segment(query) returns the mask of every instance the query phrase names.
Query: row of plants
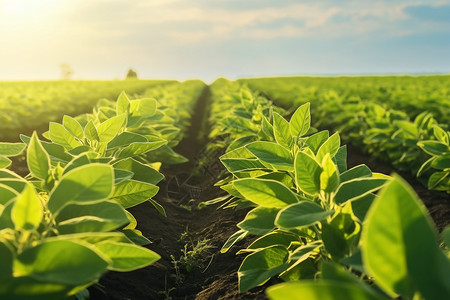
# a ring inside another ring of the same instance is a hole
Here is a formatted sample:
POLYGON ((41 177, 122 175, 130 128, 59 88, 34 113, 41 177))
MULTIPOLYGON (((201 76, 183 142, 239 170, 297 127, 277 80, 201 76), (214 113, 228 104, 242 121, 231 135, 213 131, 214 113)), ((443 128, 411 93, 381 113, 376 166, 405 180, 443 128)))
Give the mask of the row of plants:
MULTIPOLYGON (((2 168, 0 172, 0 250, 2 259, 0 265, 0 295, 9 299, 60 299, 66 297, 89 298, 87 287, 97 282, 102 275, 109 270, 125 272, 144 267, 159 259, 159 255, 143 246, 151 243, 136 227, 137 221, 127 209, 147 201, 153 205, 161 214, 165 215, 164 207, 152 199, 158 191, 157 183, 165 177, 157 170, 166 157, 159 158, 155 153, 158 149, 174 143, 170 140, 180 130, 166 112, 166 107, 152 98, 131 99, 123 92, 116 102, 101 100, 90 114, 84 114, 76 117, 64 116, 62 124, 51 122, 48 131, 42 135, 49 141, 40 140, 35 132, 30 136, 21 135, 22 143, 0 143, 0 153, 2 157, 2 168), (26 150, 26 160, 30 173, 23 178, 7 168, 11 163, 8 157, 17 156, 26 150)), ((189 105, 180 101, 180 107, 189 105)))
POLYGON ((228 173, 218 184, 230 195, 223 207, 250 208, 244 220, 237 225, 239 230, 229 238, 222 248, 222 252, 226 252, 237 242, 250 235, 254 240, 248 247, 239 251, 245 257, 238 271, 239 289, 242 293, 263 284, 274 277, 287 282, 269 288, 267 292, 270 299, 387 299, 400 296, 406 299, 442 299, 450 297, 449 227, 444 231, 442 236, 447 246, 440 247, 437 232, 424 207, 410 187, 398 176, 393 177, 373 172, 365 165, 359 165, 347 170, 346 147, 341 145, 339 133, 330 135, 328 131, 318 131, 311 127, 310 104, 305 104, 297 108, 288 122, 270 102, 233 83, 217 80, 212 86, 213 112, 230 109, 226 118, 217 115, 212 131, 215 135, 228 129, 230 124, 240 124, 237 128, 226 132, 228 141, 232 139, 224 155, 220 158, 228 173), (221 88, 234 89, 234 104, 231 109, 227 100, 222 101, 221 88))
POLYGON ((239 82, 248 84, 250 88, 264 92, 268 97, 283 106, 288 107, 309 101, 313 103, 323 98, 354 99, 378 104, 388 108, 404 111, 410 118, 414 118, 425 110, 431 112, 438 122, 446 124, 450 123, 450 91, 448 87, 450 83, 450 75, 440 75, 430 76, 365 76, 305 77, 285 77, 242 79, 239 82))
POLYGON ((122 90, 132 95, 141 93, 150 87, 175 83, 175 81, 163 80, 116 80, 112 81, 58 81, 36 82, 0 82, 0 109, 2 113, 0 116, 0 141, 18 141, 18 137, 20 133, 25 133, 30 134, 34 129, 42 133, 50 121, 59 121, 64 114, 71 115, 78 115, 82 113, 89 112, 98 100, 102 98, 114 99, 122 90))
MULTIPOLYGON (((440 125, 431 112, 423 111, 411 120, 406 112, 385 107, 376 103, 371 98, 368 102, 357 97, 343 98, 334 93, 329 93, 313 100, 315 104, 311 114, 317 119, 316 126, 323 128, 332 128, 340 133, 346 141, 355 145, 372 156, 390 163, 399 170, 410 172, 416 176, 429 189, 450 192, 450 134, 447 123, 440 125)), ((297 102, 291 102, 295 105, 303 103, 305 99, 297 99, 297 102)))

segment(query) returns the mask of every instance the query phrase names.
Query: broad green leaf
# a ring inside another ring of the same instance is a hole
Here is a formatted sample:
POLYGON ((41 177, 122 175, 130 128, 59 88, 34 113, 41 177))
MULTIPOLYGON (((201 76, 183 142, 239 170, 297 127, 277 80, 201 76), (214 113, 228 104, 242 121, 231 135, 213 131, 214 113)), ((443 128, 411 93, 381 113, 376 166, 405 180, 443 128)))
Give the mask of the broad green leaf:
POLYGON ((338 171, 336 166, 332 160, 329 154, 327 153, 323 160, 322 165, 322 171, 320 177, 320 187, 321 191, 323 191, 327 193, 331 193, 334 192, 339 185, 339 178, 338 171))
POLYGON ((449 169, 450 169, 450 154, 446 154, 448 155, 440 156, 436 157, 435 159, 431 161, 431 165, 432 167, 440 170, 449 169))
POLYGON ((325 211, 321 206, 311 201, 301 201, 301 202, 290 205, 282 209, 278 214, 275 221, 276 225, 283 228, 293 228, 305 226, 309 226, 315 223, 323 220, 334 213, 334 210, 329 211, 325 211))
POLYGON ((401 177, 395 176, 393 180, 383 188, 379 196, 372 205, 367 215, 361 238, 363 263, 368 273, 375 277, 376 283, 392 296, 398 294, 404 297, 412 298, 418 290, 425 299, 445 299, 450 298, 450 261, 439 248, 437 233, 429 217, 425 208, 412 189, 401 177))
POLYGON ((149 199, 146 201, 150 202, 159 213, 165 217, 167 217, 167 215, 165 211, 164 207, 154 200, 153 199, 149 199))
POLYGON ((314 281, 307 280, 300 282, 288 282, 275 285, 268 288, 266 292, 270 300, 284 300, 288 299, 293 300, 371 300, 380 300, 380 298, 376 295, 367 291, 358 285, 353 283, 344 283, 339 281, 327 280, 314 281))
POLYGON ((105 121, 99 125, 97 129, 98 135, 100 142, 105 143, 107 143, 111 141, 116 137, 123 125, 126 118, 126 114, 121 114, 123 115, 116 116, 105 121))
POLYGON ((111 263, 108 269, 114 271, 127 272, 135 270, 141 268, 145 267, 155 262, 160 259, 159 255, 151 250, 136 245, 117 242, 105 241, 95 245, 100 252, 111 260, 111 263))
POLYGON ((22 277, 9 277, 2 279, 2 283, 0 286, 0 295, 7 295, 7 300, 58 300, 66 298, 73 287, 66 284, 43 282, 28 276, 22 277))
POLYGON ((12 219, 14 223, 17 230, 27 230, 29 231, 37 228, 40 224, 43 217, 43 207, 42 203, 37 194, 35 190, 31 184, 27 184, 24 190, 17 198, 12 209, 11 219, 12 219))
POLYGON ((339 187, 335 195, 334 200, 336 203, 340 204, 344 203, 348 201, 353 201, 363 197, 381 188, 387 181, 386 179, 382 178, 367 177, 358 178, 352 179, 342 183, 339 187))
POLYGON ((27 151, 27 161, 28 167, 32 175, 37 178, 44 180, 46 180, 49 174, 50 166, 51 168, 50 158, 48 154, 43 147, 38 138, 36 132, 33 132, 27 151))
POLYGON ((311 118, 310 117, 310 103, 306 103, 301 106, 295 111, 290 120, 289 125, 291 135, 296 138, 300 137, 307 133, 310 127, 311 118))
POLYGON ((12 161, 6 157, 1 155, 0 156, 0 168, 6 168, 11 165, 12 161))
POLYGON ((257 207, 252 210, 248 212, 244 220, 237 224, 238 227, 247 231, 252 234, 261 235, 267 234, 275 228, 274 222, 278 212, 278 209, 274 208, 261 207, 257 207))
POLYGON ((152 184, 147 183, 139 181, 131 180, 127 180, 115 186, 114 192, 111 198, 116 201, 120 204, 125 208, 129 208, 139 204, 151 198, 156 195, 159 189, 158 187, 152 184))
POLYGON ((275 139, 278 144, 287 148, 290 148, 291 143, 292 139, 289 129, 289 122, 284 119, 281 115, 274 111, 273 116, 273 130, 275 139))
POLYGON ((118 162, 114 164, 114 168, 123 169, 131 172, 134 174, 132 178, 135 180, 150 183, 155 185, 159 183, 165 176, 153 168, 147 165, 145 165, 137 161, 132 158, 128 158, 118 162))
POLYGON ((84 137, 83 129, 79 122, 73 118, 67 115, 64 115, 63 120, 63 125, 67 131, 68 131, 73 135, 79 139, 83 141, 84 137))
POLYGON ((70 203, 87 203, 106 199, 111 195, 113 187, 113 169, 111 166, 104 164, 95 163, 83 166, 82 166, 72 170, 63 176, 57 186, 51 191, 48 206, 49 210, 55 214, 64 206, 70 203))
POLYGON ((75 148, 82 145, 81 142, 77 141, 73 135, 68 131, 67 131, 63 125, 54 122, 50 122, 49 125, 49 136, 52 142, 60 145, 69 150, 70 149, 75 148))
POLYGON ((22 153, 26 146, 24 143, 14 143, 0 142, 0 155, 5 156, 16 156, 22 153))
POLYGON ((442 155, 442 154, 450 152, 450 147, 445 144, 441 142, 437 141, 430 140, 428 141, 421 141, 416 144, 425 152, 430 155, 442 155))
POLYGON ((102 273, 106 271, 108 264, 101 256, 86 246, 77 242, 62 240, 54 240, 52 241, 47 241, 25 250, 14 259, 13 268, 15 277, 25 276, 29 276, 43 282, 54 283, 60 283, 72 286, 83 285, 98 280, 102 273))
POLYGON ((306 139, 305 144, 312 150, 314 154, 317 154, 317 152, 322 144, 329 138, 329 134, 328 130, 324 130, 312 135, 306 139))
POLYGON ((128 145, 134 143, 138 142, 143 143, 148 141, 146 137, 137 133, 127 132, 126 131, 121 133, 112 139, 108 144, 108 149, 113 149, 119 147, 123 147, 128 145))
POLYGON ((100 139, 98 135, 97 129, 92 120, 90 120, 86 125, 84 129, 84 134, 88 140, 89 139, 91 141, 95 141, 99 142, 100 140, 100 139))
POLYGON ((268 168, 259 161, 260 160, 255 159, 251 159, 243 158, 245 159, 229 158, 221 158, 221 161, 230 173, 234 173, 239 172, 252 170, 259 169, 266 169, 268 168))
MULTIPOLYGON (((7 278, 12 276, 13 268, 12 270, 13 254, 13 249, 9 248, 11 247, 4 243, 3 243, 1 239, 0 240, 0 258, 1 256, 0 263, 0 280, 4 281, 3 280, 3 278, 7 278)), ((0 292, 1 294, 1 290, 0 288, 0 292)))
POLYGON ((358 165, 340 174, 340 181, 343 182, 358 178, 363 178, 372 177, 372 172, 366 165, 362 164, 363 165, 358 165))
POLYGON ((342 232, 341 228, 338 228, 332 224, 324 223, 322 225, 322 237, 323 243, 326 249, 329 253, 335 259, 339 259, 343 257, 347 254, 349 248, 346 240, 344 232, 342 232))
POLYGON ((297 186, 305 193, 310 195, 314 195, 320 192, 320 176, 322 169, 315 159, 303 152, 298 152, 296 156, 294 164, 295 168, 295 178, 297 186))
POLYGON ((292 171, 294 170, 293 165, 293 159, 288 149, 275 143, 263 141, 258 141, 249 144, 245 146, 248 150, 260 160, 264 162, 268 163, 274 166, 279 170, 292 171))
POLYGON ((246 178, 234 181, 233 184, 240 194, 241 194, 248 200, 261 206, 272 208, 270 207, 280 208, 284 207, 292 203, 296 203, 297 199, 296 195, 288 188, 282 184, 276 181, 267 179, 246 178))
POLYGON ((60 234, 66 234, 86 232, 105 232, 114 230, 122 226, 126 225, 129 221, 125 212, 124 208, 117 203, 112 201, 101 201, 101 202, 89 204, 68 204, 61 210, 56 218, 57 228, 60 234))
POLYGON ((117 115, 121 115, 125 113, 128 114, 130 107, 130 101, 128 97, 125 92, 126 91, 122 91, 118 98, 116 106, 116 111, 117 115))
POLYGON ((338 150, 336 154, 332 159, 333 161, 337 166, 340 173, 347 171, 347 147, 346 145, 342 145, 338 150))
POLYGON ((336 154, 338 151, 340 147, 340 137, 338 132, 336 132, 328 138, 320 147, 318 151, 316 157, 317 161, 322 162, 326 154, 328 154, 333 158, 336 154))
POLYGON ((130 103, 130 115, 133 117, 149 117, 153 115, 156 111, 156 107, 157 103, 155 99, 147 98, 143 98, 145 99, 132 100, 130 103))
POLYGON ((436 138, 436 139, 445 144, 449 145, 449 133, 447 132, 437 125, 433 126, 433 133, 436 138))
MULTIPOLYGON (((19 195, 19 194, 17 191, 10 187, 6 185, 0 183, 0 203, 1 205, 5 205, 7 203, 12 199, 19 195)), ((1 216, 1 211, 0 214, 1 216)))
POLYGON ((434 189, 438 187, 440 183, 450 175, 450 173, 449 171, 445 171, 443 172, 436 172, 431 175, 428 181, 428 189, 434 189))
POLYGON ((239 291, 242 293, 247 291, 266 282, 272 277, 285 270, 288 266, 287 261, 290 254, 284 246, 275 245, 256 252, 247 256, 242 263, 238 271, 239 285, 239 291))
POLYGON ((133 178, 134 173, 126 170, 115 168, 114 169, 114 184, 116 185, 120 183, 133 178))
POLYGON ((124 158, 136 156, 156 149, 168 143, 165 139, 160 141, 152 142, 138 142, 130 144, 121 150, 118 155, 117 158, 124 158))

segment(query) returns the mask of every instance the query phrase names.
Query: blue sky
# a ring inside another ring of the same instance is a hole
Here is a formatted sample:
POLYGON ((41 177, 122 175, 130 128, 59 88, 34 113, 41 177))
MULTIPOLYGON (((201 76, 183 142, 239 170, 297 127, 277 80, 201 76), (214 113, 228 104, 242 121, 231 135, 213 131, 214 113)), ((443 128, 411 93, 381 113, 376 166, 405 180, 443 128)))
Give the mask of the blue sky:
POLYGON ((74 79, 102 79, 123 78, 129 66, 135 68, 141 78, 200 78, 209 81, 220 76, 230 77, 313 74, 434 73, 450 73, 450 1, 419 0, 405 1, 324 0, 320 1, 264 0, 93 0, 86 1, 73 0, 0 0, 0 80, 17 79, 58 79, 60 75, 60 63, 68 63, 74 71, 74 79))

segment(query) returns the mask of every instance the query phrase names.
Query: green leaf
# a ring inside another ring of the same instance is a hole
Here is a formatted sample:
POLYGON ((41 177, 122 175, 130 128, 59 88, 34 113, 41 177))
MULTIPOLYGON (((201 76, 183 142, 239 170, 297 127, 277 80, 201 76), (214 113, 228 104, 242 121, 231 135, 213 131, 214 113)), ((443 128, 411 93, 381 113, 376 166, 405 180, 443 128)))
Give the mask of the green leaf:
POLYGON ((149 117, 156 113, 156 107, 157 103, 155 99, 148 98, 144 98, 142 99, 134 100, 130 102, 130 115, 133 117, 149 117))
POLYGON ((248 212, 244 220, 237 224, 238 227, 247 231, 252 234, 263 235, 271 231, 275 228, 274 221, 279 209, 274 208, 258 207, 248 212))
POLYGON ((276 181, 267 179, 245 178, 233 182, 234 187, 248 200, 261 206, 272 208, 270 207, 280 208, 284 207, 292 203, 296 203, 297 199, 296 195, 288 188, 284 185, 276 181))
MULTIPOLYGON (((5 205, 12 199, 19 195, 19 194, 17 191, 10 187, 6 185, 0 183, 0 203, 1 205, 5 205)), ((1 212, 0 214, 1 216, 1 212)))
POLYGON ((290 132, 293 137, 297 138, 302 136, 307 133, 310 127, 311 118, 310 117, 310 104, 309 102, 305 104, 304 104, 297 109, 292 116, 289 125, 290 132))
POLYGON ((417 144, 422 150, 428 154, 433 156, 436 155, 441 155, 445 153, 450 151, 449 146, 441 142, 437 141, 430 140, 428 141, 421 141, 417 143, 417 144))
POLYGON ((293 159, 288 149, 275 143, 263 141, 258 141, 249 144, 245 146, 248 150, 260 160, 264 162, 269 163, 276 167, 278 170, 292 171, 294 170, 293 163, 293 159))
POLYGON ((261 162, 256 159, 249 159, 245 158, 241 159, 235 158, 221 158, 222 163, 227 169, 230 173, 234 173, 258 169, 266 169, 268 168, 261 163, 261 162))
POLYGON ((131 157, 146 153, 150 151, 154 150, 168 143, 165 139, 160 141, 152 142, 142 142, 144 143, 139 142, 133 143, 127 146, 120 151, 117 157, 118 158, 124 158, 131 157))
POLYGON ((306 145, 312 150, 314 154, 317 154, 317 152, 322 144, 329 138, 329 134, 328 130, 324 130, 312 135, 306 139, 305 144, 306 145))
POLYGON ((363 165, 358 165, 340 174, 340 181, 343 182, 358 178, 363 178, 372 177, 372 172, 366 165, 362 164, 363 165))
POLYGON ((84 137, 83 129, 79 122, 73 118, 67 115, 64 115, 63 120, 63 125, 67 131, 68 131, 73 135, 79 139, 83 141, 84 137))
MULTIPOLYGON (((5 278, 12 277, 12 273, 13 271, 12 267, 13 259, 13 251, 7 244, 3 243, 1 239, 0 240, 0 257, 2 258, 0 261, 0 280, 4 281, 2 280, 5 278)), ((1 294, 1 290, 0 288, 0 292, 1 294)))
POLYGON ((14 260, 13 268, 15 277, 29 276, 42 282, 51 283, 60 283, 72 286, 83 285, 98 280, 102 273, 106 271, 108 264, 102 257, 85 245, 73 241, 59 240, 47 241, 25 250, 14 260))
POLYGON ((300 300, 304 299, 313 300, 381 300, 378 296, 371 293, 354 283, 345 283, 338 281, 328 280, 312 281, 306 280, 301 282, 289 282, 275 285, 268 288, 266 292, 270 300, 287 300, 285 299, 300 300))
POLYGON ((301 201, 301 202, 290 205, 284 208, 279 212, 275 221, 276 225, 283 228, 293 228, 305 226, 309 226, 315 223, 323 220, 334 213, 334 210, 329 211, 325 211, 321 206, 311 201, 301 201))
POLYGON ((352 179, 342 183, 339 187, 335 195, 334 200, 337 204, 342 204, 348 201, 353 201, 363 197, 381 188, 387 181, 387 180, 383 178, 365 177, 367 178, 361 177, 363 178, 358 178, 352 179))
POLYGON ((117 115, 121 115, 125 113, 128 114, 130 106, 130 101, 128 97, 125 92, 126 91, 122 91, 118 98, 116 106, 116 109, 117 115))
POLYGON ((320 192, 320 177, 322 169, 315 159, 303 152, 298 152, 296 156, 294 164, 295 168, 295 178, 297 186, 305 193, 310 195, 314 195, 320 192))
POLYGON ((331 193, 334 192, 339 185, 339 177, 337 167, 332 160, 329 154, 326 154, 326 155, 323 160, 322 165, 322 172, 320 176, 320 187, 321 191, 323 191, 327 193, 331 193))
POLYGON ((159 187, 152 184, 147 183, 133 180, 127 180, 117 185, 114 190, 114 194, 112 195, 112 199, 116 201, 120 204, 125 208, 129 208, 139 204, 151 198, 157 194, 159 187))
POLYGON ((165 176, 153 168, 147 165, 145 165, 137 161, 132 158, 128 158, 118 162, 114 164, 114 168, 123 169, 131 172, 134 174, 132 178, 135 180, 150 183, 155 185, 159 183, 165 176))
POLYGON ((49 136, 52 142, 58 144, 62 146, 66 149, 68 150, 82 145, 81 142, 77 141, 73 135, 68 131, 67 131, 63 125, 54 122, 50 122, 49 125, 49 136))
POLYGON ((346 145, 342 145, 338 150, 336 154, 332 159, 333 161, 337 166, 340 173, 347 171, 347 147, 346 145))
POLYGON ((91 141, 95 141, 99 142, 100 140, 98 134, 97 129, 92 120, 90 120, 86 125, 84 129, 84 134, 88 140, 89 139, 91 141))
POLYGON ((233 235, 229 237, 222 247, 220 251, 221 253, 225 253, 237 242, 241 240, 247 236, 248 234, 248 232, 244 230, 241 229, 233 234, 233 235))
POLYGON ((440 183, 450 175, 450 173, 449 171, 445 171, 443 172, 436 172, 431 175, 428 181, 428 189, 434 189, 439 186, 440 183))
POLYGON ((116 116, 105 121, 98 126, 97 130, 100 142, 105 143, 107 143, 113 140, 117 135, 124 124, 126 117, 125 113, 121 115, 117 116, 116 116))
POLYGON ((288 248, 292 242, 299 242, 299 236, 295 234, 287 232, 281 231, 276 231, 267 234, 259 238, 252 243, 247 249, 253 249, 266 248, 270 246, 276 245, 280 245, 285 247, 288 248))
POLYGON ((66 234, 86 232, 105 232, 115 230, 122 226, 126 225, 129 221, 123 207, 117 203, 112 201, 101 201, 101 202, 90 204, 68 204, 60 211, 56 219, 57 224, 57 228, 60 234, 66 234))
POLYGON ((54 188, 50 194, 48 205, 49 210, 55 214, 64 206, 70 203, 86 203, 98 201, 106 199, 111 195, 113 187, 113 168, 109 165, 97 163, 82 166, 72 170, 64 175, 61 179, 58 185, 54 188))
POLYGON ((429 217, 425 208, 412 189, 401 177, 395 176, 393 180, 383 188, 379 196, 372 205, 368 213, 361 237, 362 255, 365 268, 370 275, 375 277, 376 283, 392 296, 398 294, 403 297, 411 299, 418 290, 425 299, 445 299, 450 298, 450 261, 439 248, 437 233, 429 217))
POLYGON ((5 156, 16 156, 22 153, 26 146, 24 143, 14 143, 0 142, 0 155, 5 156))
POLYGON ((450 154, 446 154, 448 155, 440 156, 436 157, 435 159, 431 161, 431 165, 432 167, 440 170, 449 169, 450 167, 450 154))
POLYGON ((141 143, 148 142, 147 138, 144 136, 136 133, 128 132, 125 131, 114 137, 108 144, 108 149, 112 149, 120 147, 123 147, 133 143, 139 142, 141 143))
POLYGON ((46 180, 49 174, 50 166, 51 168, 50 158, 48 154, 43 147, 38 138, 36 132, 33 132, 27 151, 27 161, 28 167, 32 175, 37 178, 44 180, 46 180))
POLYGON ((328 138, 320 147, 317 153, 316 157, 317 161, 322 162, 324 157, 328 154, 333 158, 336 154, 338 151, 340 147, 340 137, 338 132, 336 132, 328 138))
POLYGON ((263 284, 274 276, 285 270, 288 266, 287 261, 290 254, 284 246, 275 245, 256 252, 247 256, 242 263, 238 271, 239 285, 239 291, 242 293, 247 291, 255 287, 263 284))
POLYGON ((24 190, 17 198, 12 209, 11 219, 12 219, 14 223, 17 230, 26 230, 30 231, 37 228, 40 224, 43 217, 43 205, 36 192, 31 184, 27 184, 24 190))
POLYGON ((292 139, 290 132, 289 126, 289 122, 284 119, 281 115, 274 111, 273 116, 273 126, 274 136, 277 143, 287 148, 290 148, 292 139))
POLYGON ((148 249, 135 245, 131 244, 107 241, 105 241, 95 245, 98 250, 112 261, 108 268, 109 270, 123 272, 127 272, 142 268, 147 266, 155 262, 160 259, 160 256, 156 253, 148 249))
POLYGON ((11 165, 12 161, 6 157, 1 155, 0 156, 0 168, 6 168, 11 165))

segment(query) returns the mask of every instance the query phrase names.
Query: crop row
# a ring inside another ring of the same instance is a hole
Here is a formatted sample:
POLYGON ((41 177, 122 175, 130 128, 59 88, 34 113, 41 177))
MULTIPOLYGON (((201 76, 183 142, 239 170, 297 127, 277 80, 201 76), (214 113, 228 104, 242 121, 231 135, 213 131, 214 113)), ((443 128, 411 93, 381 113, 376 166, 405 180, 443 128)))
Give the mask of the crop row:
POLYGON ((276 108, 267 100, 232 82, 221 80, 212 84, 213 112, 228 110, 228 114, 215 114, 211 136, 225 133, 226 153, 220 158, 229 173, 217 184, 231 195, 222 206, 251 209, 238 225, 239 230, 229 238, 222 248, 223 253, 244 237, 253 236, 254 240, 247 248, 239 251, 245 257, 238 271, 239 289, 244 292, 263 284, 275 276, 287 282, 267 288, 267 294, 272 299, 387 299, 400 296, 404 299, 444 299, 450 297, 448 246, 450 242, 450 228, 445 229, 442 236, 447 247, 441 248, 437 232, 422 203, 403 179, 372 172, 366 165, 359 165, 347 170, 346 147, 341 145, 339 133, 330 134, 311 127, 310 104, 306 103, 297 108, 289 121, 283 117, 283 111, 276 108))
POLYGON ((30 133, 34 130, 43 131, 49 121, 59 121, 64 114, 69 115, 76 115, 90 111, 97 101, 102 98, 114 99, 123 90, 132 95, 137 93, 141 93, 152 86, 165 85, 175 81, 155 80, 125 80, 123 81, 61 81, 39 82, 0 82, 0 109, 2 113, 0 116, 0 140, 17 141, 19 133, 30 133))
MULTIPOLYGON (((0 266, 0 295, 9 299, 59 299, 76 294, 80 297, 86 297, 86 287, 98 281, 101 275, 110 270, 125 272, 144 267, 160 259, 158 254, 143 247, 150 242, 136 228, 136 219, 126 209, 147 201, 151 203, 161 214, 165 214, 164 208, 151 198, 159 191, 156 184, 165 177, 157 170, 166 159, 171 163, 174 158, 183 159, 170 148, 177 144, 184 129, 171 116, 170 108, 152 98, 130 99, 123 92, 116 102, 101 100, 91 114, 84 114, 76 117, 64 116, 62 124, 51 122, 48 131, 43 134, 48 141, 40 140, 35 132, 31 137, 21 135, 22 143, 0 143, 0 152, 3 156, 3 167, 8 167, 10 163, 8 157, 19 155, 26 149, 26 160, 30 173, 24 178, 5 168, 0 169, 0 252, 2 259, 0 266), (169 152, 163 159, 154 153, 163 147, 168 147, 169 152)), ((187 112, 184 118, 189 118, 189 111, 197 97, 180 97, 174 105, 178 105, 187 112)), ((204 87, 193 82, 183 91, 194 96, 204 87)))
MULTIPOLYGON (((341 133, 344 140, 361 148, 372 156, 393 164, 398 170, 411 172, 430 189, 450 192, 450 134, 447 123, 440 124, 437 120, 448 120, 444 116, 448 102, 444 93, 438 102, 441 104, 438 115, 436 106, 428 107, 433 113, 428 110, 423 111, 423 102, 421 98, 416 101, 408 101, 408 94, 403 94, 404 98, 393 103, 403 103, 405 109, 411 111, 413 106, 415 118, 412 120, 405 111, 388 108, 392 106, 401 106, 381 101, 377 98, 363 99, 350 94, 346 98, 330 91, 328 95, 316 95, 310 100, 314 102, 312 114, 317 121, 316 125, 321 128, 330 128, 341 133), (433 116, 437 114, 440 119, 433 116)), ((277 98, 277 102, 281 103, 285 106, 293 106, 300 105, 309 99, 300 96, 295 99, 277 98)), ((272 90, 276 85, 280 80, 273 83, 272 90)), ((445 93, 445 89, 441 86, 439 90, 445 93)), ((252 84, 260 82, 256 80, 252 84)))
POLYGON ((450 123, 450 76, 378 76, 326 77, 290 77, 243 79, 238 81, 247 84, 252 89, 261 91, 282 106, 291 106, 295 103, 315 102, 330 98, 341 100, 352 100, 379 104, 388 109, 394 109, 403 111, 412 119, 425 110, 431 112, 438 122, 446 124, 450 123))

